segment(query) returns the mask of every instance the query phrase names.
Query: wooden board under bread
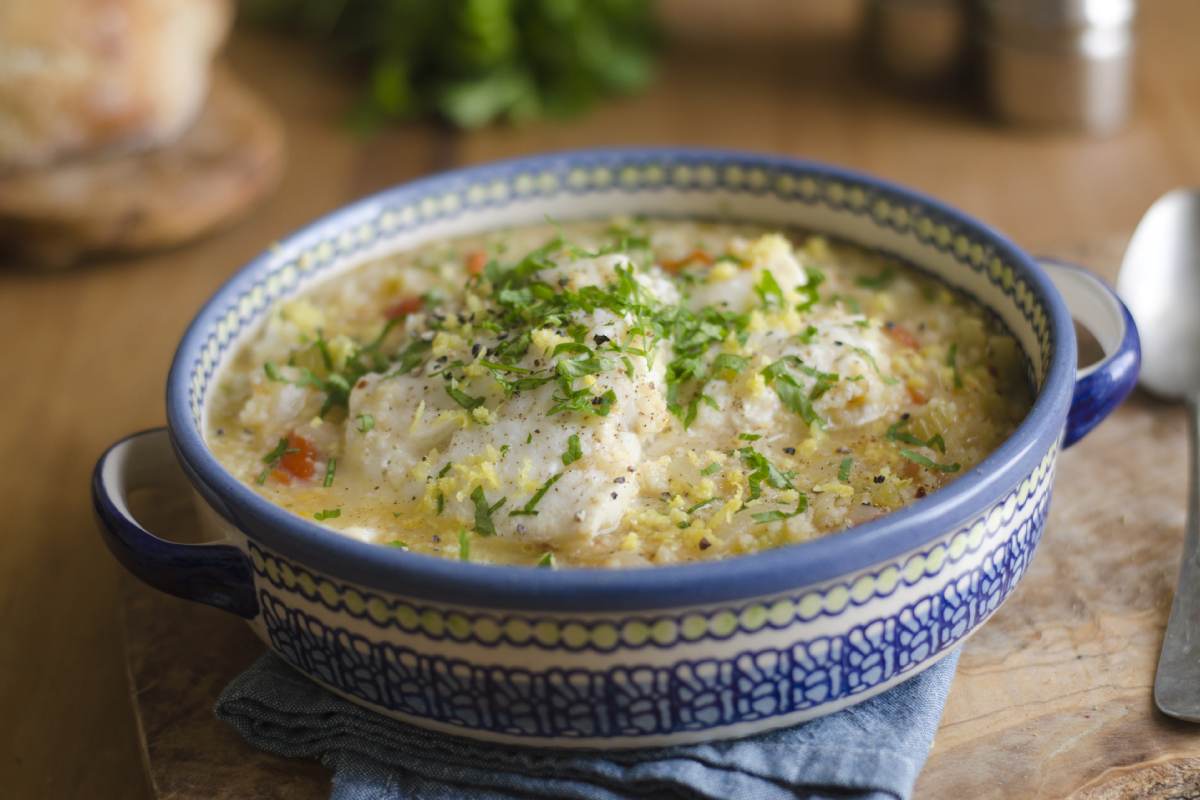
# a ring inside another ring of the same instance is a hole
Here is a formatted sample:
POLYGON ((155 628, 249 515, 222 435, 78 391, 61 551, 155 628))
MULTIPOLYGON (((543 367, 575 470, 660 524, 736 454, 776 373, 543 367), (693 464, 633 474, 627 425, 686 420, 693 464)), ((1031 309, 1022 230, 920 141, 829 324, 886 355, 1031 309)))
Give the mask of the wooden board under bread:
POLYGON ((276 114, 226 68, 215 70, 209 97, 197 120, 173 143, 154 149, 82 158, 45 167, 7 171, 0 175, 0 264, 47 268, 67 266, 91 254, 128 254, 178 245, 235 220, 275 185, 282 171, 284 152, 283 127, 276 114))

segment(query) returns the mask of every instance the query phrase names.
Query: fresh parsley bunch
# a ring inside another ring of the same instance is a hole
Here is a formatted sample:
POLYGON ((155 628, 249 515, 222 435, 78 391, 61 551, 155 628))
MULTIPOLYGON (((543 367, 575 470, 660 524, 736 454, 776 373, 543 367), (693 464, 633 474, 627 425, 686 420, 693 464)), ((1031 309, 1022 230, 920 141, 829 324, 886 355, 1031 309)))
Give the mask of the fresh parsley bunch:
POLYGON ((635 91, 648 83, 658 38, 651 0, 247 0, 246 9, 251 17, 309 36, 327 44, 334 57, 366 70, 367 85, 360 113, 364 123, 436 115, 459 127, 472 128, 500 119, 517 120, 579 112, 604 95, 635 91))

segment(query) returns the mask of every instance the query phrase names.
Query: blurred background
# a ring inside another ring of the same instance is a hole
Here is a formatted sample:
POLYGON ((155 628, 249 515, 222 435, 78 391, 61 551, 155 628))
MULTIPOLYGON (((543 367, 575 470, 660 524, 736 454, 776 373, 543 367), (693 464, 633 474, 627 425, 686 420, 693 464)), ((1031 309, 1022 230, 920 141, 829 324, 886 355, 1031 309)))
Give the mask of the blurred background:
POLYGON ((245 0, 0 0, 0 337, 10 378, 0 421, 0 499, 9 540, 0 551, 0 693, 0 773, 11 797, 138 797, 144 792, 139 734, 127 694, 118 572, 93 530, 86 490, 89 471, 102 447, 130 431, 162 424, 164 374, 181 331, 206 297, 236 269, 290 230, 358 196, 450 167, 563 148, 649 144, 727 147, 792 155, 846 165, 927 191, 993 224, 1034 252, 1080 255, 1111 276, 1127 235, 1154 198, 1174 186, 1200 183, 1200 3, 1189 0, 763 0, 245 0))

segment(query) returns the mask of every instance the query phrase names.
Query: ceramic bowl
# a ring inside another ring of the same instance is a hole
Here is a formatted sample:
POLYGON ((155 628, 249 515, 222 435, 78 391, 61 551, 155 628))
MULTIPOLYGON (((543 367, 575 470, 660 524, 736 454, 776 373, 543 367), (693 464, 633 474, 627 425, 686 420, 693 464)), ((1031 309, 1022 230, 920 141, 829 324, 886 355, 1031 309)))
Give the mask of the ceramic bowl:
POLYGON ((1013 593, 1043 532, 1057 456, 1117 405, 1134 384, 1139 363, 1138 341, 1131 317, 1106 285, 1077 267, 1036 262, 994 230, 935 200, 863 174, 787 158, 708 150, 634 149, 551 154, 459 170, 409 183, 344 207, 272 247, 233 276, 198 313, 180 344, 167 381, 168 428, 138 434, 114 445, 96 464, 93 489, 102 532, 113 553, 140 579, 162 590, 238 614, 287 663, 347 699, 412 724, 472 738, 542 746, 608 748, 655 746, 746 735, 823 715, 873 696, 927 668, 974 632, 1013 593), (1013 333, 1023 349, 1038 397, 1025 421, 997 450, 950 485, 900 511, 826 538, 725 561, 644 569, 535 569, 462 563, 358 542, 272 505, 223 469, 203 443, 207 400, 222 369, 275 303, 371 258, 446 237, 525 223, 637 213, 721 218, 809 228, 901 257, 980 301, 1013 333), (145 531, 128 509, 129 491, 169 481, 178 464, 193 488, 210 544, 176 544, 145 531), (1093 331, 1106 353, 1102 361, 1078 371, 1072 313, 1093 331))

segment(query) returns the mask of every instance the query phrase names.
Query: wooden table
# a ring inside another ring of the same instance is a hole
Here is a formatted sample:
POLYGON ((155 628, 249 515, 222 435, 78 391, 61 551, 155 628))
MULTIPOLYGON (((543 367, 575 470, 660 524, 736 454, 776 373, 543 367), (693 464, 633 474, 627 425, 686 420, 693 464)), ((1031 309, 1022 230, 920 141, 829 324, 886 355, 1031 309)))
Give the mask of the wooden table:
MULTIPOLYGON (((651 92, 604 106, 584 119, 462 135, 431 126, 401 126, 366 142, 356 139, 339 124, 352 91, 292 46, 242 34, 232 43, 231 62, 280 108, 288 122, 292 161, 279 193, 238 227, 187 249, 48 277, 0 269, 0 331, 7 377, 0 419, 0 502, 8 541, 0 550, 0 775, 8 797, 134 797, 145 793, 139 736, 129 704, 118 619, 118 570, 94 532, 86 488, 90 467, 104 445, 130 431, 163 423, 162 382, 175 342, 199 303, 227 276, 274 238, 355 196, 444 167, 555 148, 604 144, 665 143, 730 146, 802 155, 864 169, 928 191, 996 224, 1037 251, 1120 238, 1157 194, 1182 183, 1200 183, 1200 70, 1194 42, 1200 11, 1194 0, 1149 0, 1144 4, 1138 114, 1126 131, 1104 141, 997 128, 954 102, 904 99, 859 71, 850 47, 848 5, 773 2, 771 11, 720 21, 721 3, 664 3, 682 37, 665 57, 661 79, 651 92)), ((1177 555, 1164 543, 1152 552, 1131 546, 1100 574, 1077 574, 1068 558, 1038 558, 1033 571, 1060 570, 1062 590, 1051 608, 1072 612, 1073 585, 1106 580, 1141 604, 1142 613, 1111 621, 1080 608, 1070 623, 1047 629, 1042 600, 1016 597, 969 647, 923 791, 933 797, 960 787, 974 769, 998 778, 1039 774, 1044 794, 1063 794, 1062 765, 1084 757, 1100 791, 1150 754, 1169 748, 1179 757, 1154 767, 1168 780, 1200 758, 1200 734, 1158 722, 1151 712, 1147 681, 1177 555), (987 697, 962 697, 975 648, 984 653, 994 629, 1031 637, 1009 664, 978 684, 1010 700, 1004 724, 1015 726, 1033 708, 1056 708, 1062 675, 1087 676, 1069 691, 1095 700, 1096 726, 1089 737, 1061 742, 1055 729, 1030 727, 1021 747, 990 751, 970 710, 987 697), (1100 634, 1118 636, 1129 673, 1143 676, 1104 693, 1105 673, 1066 671, 1062 658, 1093 659, 1100 634), (930 784, 941 752, 962 756, 943 784, 930 784)), ((1182 485, 1171 484, 1156 506, 1157 517, 1117 525, 1128 443, 1102 431, 1063 460, 1064 476, 1078 464, 1111 464, 1116 483, 1098 492, 1064 481, 1057 503, 1102 509, 1097 536, 1138 543, 1151 525, 1169 544, 1182 526, 1182 485)), ((1138 425, 1179 425, 1153 407, 1138 425)), ((1163 457, 1182 464, 1182 442, 1167 442, 1163 457)))

